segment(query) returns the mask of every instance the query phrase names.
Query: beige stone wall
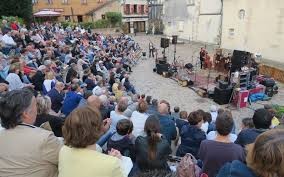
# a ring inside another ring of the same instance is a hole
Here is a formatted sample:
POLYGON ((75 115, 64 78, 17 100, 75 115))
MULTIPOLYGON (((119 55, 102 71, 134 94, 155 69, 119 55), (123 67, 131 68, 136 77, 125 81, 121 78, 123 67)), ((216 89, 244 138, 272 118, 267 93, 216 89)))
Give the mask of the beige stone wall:
POLYGON ((222 48, 243 50, 255 53, 261 53, 263 58, 269 59, 274 61, 284 63, 284 0, 269 0, 271 1, 263 0, 224 0, 224 4, 223 9, 224 13, 223 17, 222 34, 222 48))
POLYGON ((105 6, 102 8, 97 10, 93 16, 93 20, 92 18, 88 19, 91 20, 92 22, 92 20, 96 21, 97 20, 102 19, 102 15, 103 15, 107 12, 121 12, 121 5, 119 1, 114 1, 116 2, 111 3, 106 6, 105 6))
MULTIPOLYGON (((46 0, 39 0, 38 3, 34 4, 33 9, 34 12, 37 12, 41 10, 42 9, 61 9, 64 11, 60 13, 63 15, 58 19, 61 20, 65 20, 65 16, 71 16, 73 15, 72 14, 71 8, 73 8, 73 10, 74 20, 77 21, 77 16, 83 16, 83 21, 86 21, 88 18, 85 14, 90 11, 102 5, 106 0, 87 0, 87 4, 83 4, 82 5, 81 0, 68 0, 68 4, 62 4, 63 0, 53 0, 53 2, 52 4, 48 4, 46 0)), ((72 19, 72 17, 71 17, 71 21, 72 19)))

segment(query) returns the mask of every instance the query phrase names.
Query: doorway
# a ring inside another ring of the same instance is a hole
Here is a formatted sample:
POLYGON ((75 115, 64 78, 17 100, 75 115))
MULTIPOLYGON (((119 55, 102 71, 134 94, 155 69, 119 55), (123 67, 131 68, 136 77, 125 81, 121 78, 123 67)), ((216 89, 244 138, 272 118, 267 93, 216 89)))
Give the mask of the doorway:
POLYGON ((134 29, 136 29, 136 32, 145 32, 146 31, 145 28, 145 21, 136 21, 138 22, 134 22, 134 29))
POLYGON ((78 23, 83 22, 83 16, 79 15, 78 17, 77 15, 77 19, 78 23))

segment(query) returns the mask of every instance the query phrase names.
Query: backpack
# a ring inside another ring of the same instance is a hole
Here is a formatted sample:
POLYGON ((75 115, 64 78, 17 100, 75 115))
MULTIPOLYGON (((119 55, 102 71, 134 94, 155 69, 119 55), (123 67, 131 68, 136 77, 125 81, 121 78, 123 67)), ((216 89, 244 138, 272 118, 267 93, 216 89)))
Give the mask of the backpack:
POLYGON ((197 164, 197 160, 196 159, 192 154, 188 153, 187 153, 181 160, 177 167, 177 173, 178 177, 200 177, 201 171, 201 169, 195 164, 197 164))

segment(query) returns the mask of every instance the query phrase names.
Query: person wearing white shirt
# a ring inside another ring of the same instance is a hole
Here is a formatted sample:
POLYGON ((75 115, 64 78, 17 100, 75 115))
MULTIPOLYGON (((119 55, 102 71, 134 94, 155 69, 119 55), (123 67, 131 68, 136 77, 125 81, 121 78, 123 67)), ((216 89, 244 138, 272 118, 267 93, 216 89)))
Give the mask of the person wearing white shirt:
POLYGON ((144 130, 144 126, 147 119, 149 115, 146 113, 147 111, 148 106, 146 102, 146 101, 143 100, 138 103, 137 111, 134 111, 131 116, 130 120, 132 121, 133 125, 133 130, 132 134, 136 137, 143 134, 144 130))
MULTIPOLYGON (((212 131, 208 133, 206 137, 207 140, 215 140, 218 134, 217 131, 212 131)), ((237 137, 237 135, 230 133, 228 136, 228 137, 230 141, 230 142, 234 143, 236 141, 237 137)))
POLYGON ((1 40, 5 45, 7 47, 17 46, 16 45, 16 43, 15 42, 11 36, 11 32, 9 32, 3 36, 1 40))
POLYGON ((218 111, 216 106, 214 105, 213 104, 210 108, 210 112, 212 119, 212 121, 214 124, 218 115, 218 111))

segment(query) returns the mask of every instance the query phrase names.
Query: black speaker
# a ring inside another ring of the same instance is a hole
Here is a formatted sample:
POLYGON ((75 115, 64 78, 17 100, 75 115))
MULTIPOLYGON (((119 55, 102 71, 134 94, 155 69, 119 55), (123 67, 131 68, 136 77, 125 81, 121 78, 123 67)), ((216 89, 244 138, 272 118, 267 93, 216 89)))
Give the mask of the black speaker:
POLYGON ((231 68, 231 72, 240 71, 242 67, 243 67, 248 64, 249 56, 250 58, 250 53, 248 52, 236 50, 234 50, 233 55, 231 61, 232 65, 231 68))
POLYGON ((168 63, 164 64, 158 64, 160 63, 156 64, 157 73, 161 75, 164 73, 162 72, 168 72, 169 71, 169 67, 170 65, 168 63))
POLYGON ((167 38, 161 38, 161 48, 165 48, 169 47, 169 39, 167 38))
POLYGON ((221 80, 218 81, 219 85, 219 88, 222 89, 227 89, 229 85, 229 83, 221 80))
POLYGON ((214 102, 218 103, 220 105, 228 104, 230 100, 232 93, 233 89, 232 88, 222 89, 218 88, 220 87, 215 87, 214 92, 214 102))
POLYGON ((177 35, 173 35, 172 38, 172 44, 177 44, 178 35, 177 37, 177 35))

